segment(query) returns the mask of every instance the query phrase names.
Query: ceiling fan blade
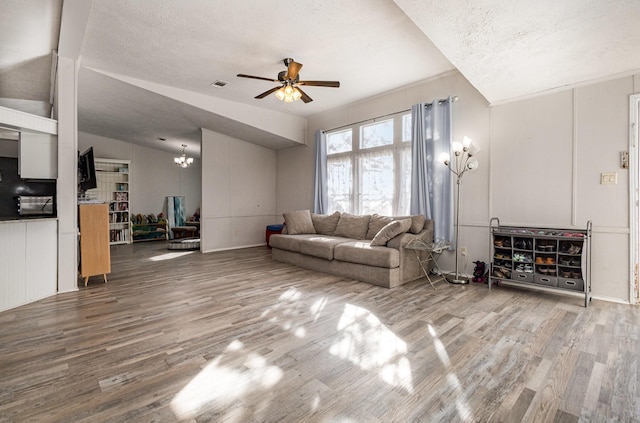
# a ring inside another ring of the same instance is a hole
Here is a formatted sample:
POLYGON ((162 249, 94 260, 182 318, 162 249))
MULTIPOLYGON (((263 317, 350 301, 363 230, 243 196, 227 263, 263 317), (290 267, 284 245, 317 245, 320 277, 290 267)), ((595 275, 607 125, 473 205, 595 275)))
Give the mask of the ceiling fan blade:
POLYGON ((303 65, 294 61, 290 61, 288 65, 287 74, 285 75, 285 79, 295 80, 298 76, 298 74, 303 65))
POLYGON ((280 86, 277 86, 256 96, 255 98, 257 99, 261 99, 273 93, 281 88, 280 86))
POLYGON ((303 90, 298 87, 293 88, 299 91, 301 95, 301 99, 304 103, 308 103, 314 100, 306 94, 303 90))
POLYGON ((237 77, 248 78, 253 79, 264 80, 272 82, 279 82, 278 80, 270 78, 255 76, 243 74, 237 74, 237 77))
POLYGON ((300 85, 311 86, 315 86, 330 87, 339 88, 340 86, 340 82, 338 81, 300 81, 296 84, 300 85))

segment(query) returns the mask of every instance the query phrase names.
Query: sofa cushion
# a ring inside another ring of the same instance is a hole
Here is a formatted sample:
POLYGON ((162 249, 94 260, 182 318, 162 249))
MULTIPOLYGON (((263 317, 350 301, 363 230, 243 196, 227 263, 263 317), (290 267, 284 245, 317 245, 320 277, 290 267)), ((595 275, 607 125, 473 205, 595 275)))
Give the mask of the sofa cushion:
POLYGON ((340 212, 337 211, 330 215, 327 215, 311 213, 311 217, 316 233, 326 235, 333 235, 335 231, 337 225, 340 218, 340 212))
POLYGON ((408 218, 393 221, 384 226, 374 237, 370 244, 373 246, 382 246, 386 245, 389 240, 395 237, 400 234, 404 233, 408 231, 412 224, 412 219, 408 217, 408 218))
POLYGON ((335 246, 334 255, 335 260, 366 265, 370 266, 386 268, 395 268, 399 267, 400 260, 399 255, 399 250, 391 248, 376 246, 371 246, 369 242, 365 241, 349 241, 335 246))
POLYGON ((316 235, 314 236, 307 236, 299 240, 299 251, 300 253, 330 260, 334 259, 334 248, 339 245, 353 240, 341 237, 336 237, 320 235, 316 235))
POLYGON ((341 213, 334 235, 354 239, 366 239, 370 219, 370 215, 357 216, 347 213, 341 213))
POLYGON ((281 249, 296 252, 300 252, 300 240, 309 237, 316 236, 310 234, 293 236, 284 234, 272 234, 269 239, 269 245, 273 248, 281 249))
POLYGON ((302 210, 296 211, 283 213, 284 220, 287 227, 288 234, 292 235, 301 234, 315 234, 316 232, 311 218, 311 214, 309 210, 302 210))

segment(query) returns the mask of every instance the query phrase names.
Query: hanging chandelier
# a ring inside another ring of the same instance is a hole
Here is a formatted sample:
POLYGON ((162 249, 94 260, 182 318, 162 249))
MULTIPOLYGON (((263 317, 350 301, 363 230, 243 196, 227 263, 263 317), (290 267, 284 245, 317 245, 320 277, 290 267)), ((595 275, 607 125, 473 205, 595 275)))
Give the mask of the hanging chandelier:
POLYGON ((174 157, 174 163, 178 166, 182 168, 188 168, 194 162, 194 158, 190 157, 187 157, 185 151, 186 145, 182 143, 182 154, 178 157, 174 157))

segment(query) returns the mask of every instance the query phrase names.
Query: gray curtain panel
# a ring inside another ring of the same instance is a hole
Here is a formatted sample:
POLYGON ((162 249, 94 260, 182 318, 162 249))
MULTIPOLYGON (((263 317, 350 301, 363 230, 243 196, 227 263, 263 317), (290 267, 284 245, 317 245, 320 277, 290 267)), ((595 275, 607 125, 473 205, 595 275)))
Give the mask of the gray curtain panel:
POLYGON ((420 103, 412 106, 412 164, 411 187, 411 214, 421 214, 434 221, 434 239, 443 239, 454 243, 454 180, 449 168, 439 161, 439 157, 442 152, 447 152, 453 157, 451 149, 451 137, 452 131, 451 110, 452 98, 442 100, 435 100, 431 103, 420 103))
POLYGON ((313 212, 317 214, 326 214, 328 205, 327 171, 327 159, 326 136, 324 132, 318 129, 315 134, 316 145, 315 156, 314 190, 314 195, 313 212))

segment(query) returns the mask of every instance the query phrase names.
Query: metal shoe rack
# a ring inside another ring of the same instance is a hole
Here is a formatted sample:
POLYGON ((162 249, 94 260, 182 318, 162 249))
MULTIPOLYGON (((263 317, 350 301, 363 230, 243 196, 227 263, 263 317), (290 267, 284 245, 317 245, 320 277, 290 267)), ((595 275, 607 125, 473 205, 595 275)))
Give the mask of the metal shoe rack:
POLYGON ((489 277, 489 290, 493 284, 505 284, 553 292, 584 296, 584 303, 586 308, 591 300, 591 243, 592 223, 588 221, 585 229, 567 229, 514 226, 501 226, 498 218, 492 218, 490 222, 491 240, 491 255, 492 259, 489 277))

